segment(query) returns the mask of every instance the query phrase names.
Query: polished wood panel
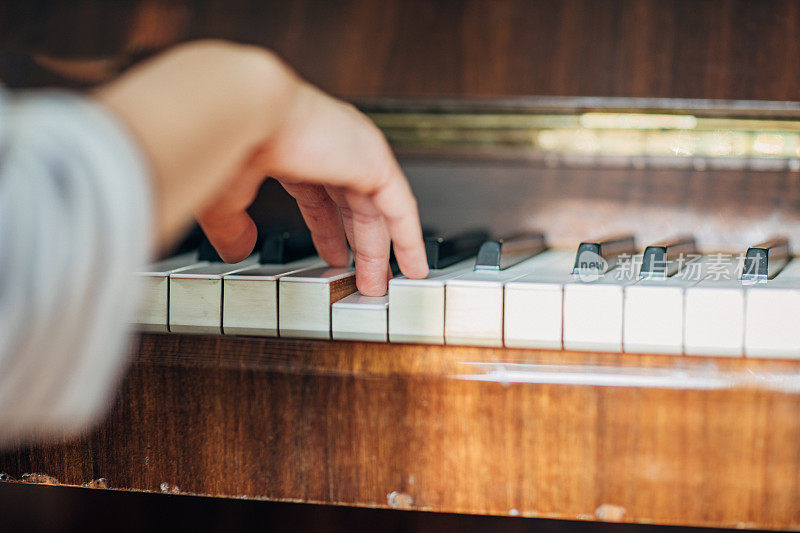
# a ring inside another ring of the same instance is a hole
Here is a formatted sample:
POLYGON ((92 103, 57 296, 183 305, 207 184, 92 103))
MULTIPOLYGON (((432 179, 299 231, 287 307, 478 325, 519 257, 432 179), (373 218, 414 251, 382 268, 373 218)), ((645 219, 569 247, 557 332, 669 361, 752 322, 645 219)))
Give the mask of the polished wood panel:
POLYGON ((383 95, 471 95, 475 96, 532 95, 639 96, 796 100, 800 94, 800 5, 790 1, 762 3, 743 0, 701 1, 568 0, 559 2, 522 0, 407 0, 323 2, 309 0, 286 3, 217 0, 208 3, 195 28, 199 35, 235 36, 273 48, 312 81, 342 96, 383 95))
MULTIPOLYGON (((557 2, 542 0, 347 0, 332 2, 313 0, 274 1, 248 0, 171 0, 169 9, 137 22, 98 17, 100 10, 87 8, 70 14, 68 31, 48 32, 47 50, 86 55, 113 50, 119 34, 141 25, 158 45, 191 38, 218 37, 264 45, 275 50, 308 79, 339 96, 468 96, 535 95, 634 96, 796 100, 800 94, 800 5, 791 0, 760 2, 741 0, 568 0, 557 2)), ((0 77, 12 85, 60 82, 32 71, 33 66, 14 58, 0 58, 0 77)), ((131 45, 142 46, 139 38, 131 45)))
POLYGON ((17 479, 28 471, 51 476, 62 483, 79 484, 102 477, 110 487, 131 489, 473 513, 673 524, 783 528, 800 526, 800 387, 800 362, 452 347, 172 335, 142 335, 134 364, 110 418, 83 440, 20 449, 0 456, 0 470, 17 479), (617 387, 599 384, 607 379, 622 380, 617 387))
POLYGON ((551 245, 575 250, 581 241, 601 235, 634 233, 639 246, 645 246, 676 234, 694 234, 701 250, 710 253, 723 251, 737 254, 777 233, 785 233, 793 243, 800 241, 800 173, 788 170, 765 172, 750 170, 725 170, 605 168, 550 167, 526 161, 427 160, 418 158, 400 158, 416 196, 424 224, 442 231, 452 231, 477 225, 485 226, 500 234, 526 229, 544 231, 551 245))

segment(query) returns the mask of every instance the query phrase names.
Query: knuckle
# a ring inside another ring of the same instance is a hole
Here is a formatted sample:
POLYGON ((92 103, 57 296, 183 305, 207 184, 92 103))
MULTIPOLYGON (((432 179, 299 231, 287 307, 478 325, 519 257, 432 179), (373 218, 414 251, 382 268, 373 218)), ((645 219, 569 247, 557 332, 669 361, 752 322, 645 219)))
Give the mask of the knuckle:
POLYGON ((402 255, 412 253, 418 251, 419 247, 416 243, 412 244, 412 243, 401 242, 393 241, 393 247, 396 255, 402 255))
POLYGON ((354 253, 354 257, 357 262, 361 264, 382 266, 388 262, 389 257, 388 253, 384 254, 383 253, 377 254, 370 252, 366 252, 362 249, 357 249, 354 253))
POLYGON ((383 222, 383 217, 379 213, 365 212, 353 212, 352 216, 354 223, 365 225, 375 225, 383 222))
POLYGON ((363 113, 353 104, 349 102, 342 100, 336 100, 341 106, 341 108, 347 112, 352 114, 355 116, 364 117, 363 113))
POLYGON ((325 199, 321 198, 315 198, 304 198, 297 201, 298 205, 301 209, 318 211, 327 208, 329 205, 325 199))
POLYGON ((235 49, 236 44, 222 39, 208 38, 201 38, 176 45, 173 49, 176 53, 181 52, 190 52, 205 53, 223 51, 229 51, 235 49))
POLYGON ((316 246, 323 248, 334 246, 338 246, 342 242, 342 238, 337 232, 331 231, 321 231, 314 235, 314 242, 316 246))

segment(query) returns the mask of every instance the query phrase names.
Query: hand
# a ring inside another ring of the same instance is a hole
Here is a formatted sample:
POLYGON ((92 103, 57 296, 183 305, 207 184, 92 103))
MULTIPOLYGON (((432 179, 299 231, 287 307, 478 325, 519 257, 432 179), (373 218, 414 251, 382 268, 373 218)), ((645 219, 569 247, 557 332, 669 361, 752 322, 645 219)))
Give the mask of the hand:
POLYGON ((121 116, 138 139, 154 168, 158 237, 162 245, 172 241, 193 213, 224 260, 234 262, 247 257, 255 244, 256 228, 246 211, 265 176, 275 176, 298 202, 321 257, 332 265, 343 266, 349 259, 345 238, 354 252, 358 289, 365 295, 383 295, 386 290, 390 240, 402 272, 413 279, 428 275, 417 208, 413 194, 383 135, 369 119, 349 105, 334 99, 302 81, 276 57, 261 49, 218 42, 203 41, 180 46, 140 66, 97 92, 98 99, 121 116))

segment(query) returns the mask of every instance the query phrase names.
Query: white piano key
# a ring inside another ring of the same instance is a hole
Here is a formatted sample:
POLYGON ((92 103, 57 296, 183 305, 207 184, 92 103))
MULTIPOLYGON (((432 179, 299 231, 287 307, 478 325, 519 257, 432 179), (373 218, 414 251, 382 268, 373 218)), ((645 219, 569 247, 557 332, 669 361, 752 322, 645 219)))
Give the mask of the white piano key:
POLYGON ((739 279, 741 268, 738 260, 720 264, 719 272, 714 272, 695 285, 686 289, 685 298, 684 353, 690 355, 742 356, 744 336, 744 288, 739 279))
POLYGON ((572 272, 576 253, 565 250, 555 250, 548 253, 552 259, 547 265, 543 265, 541 270, 504 284, 504 344, 508 347, 562 349, 563 285, 573 279, 572 272))
POLYGON ((324 266, 324 262, 319 257, 312 257, 284 264, 260 264, 223 276, 223 300, 222 329, 224 334, 241 335, 278 336, 278 279, 306 268, 324 266))
POLYGON ((614 352, 622 352, 624 301, 624 291, 625 287, 638 281, 633 266, 641 263, 641 256, 634 256, 631 263, 623 263, 594 280, 585 281, 574 279, 564 285, 563 320, 563 345, 565 349, 576 350, 594 350, 614 352))
POLYGON ((685 290, 699 283, 707 274, 708 257, 702 257, 690 263, 675 275, 663 279, 655 278, 643 279, 625 288, 623 327, 623 346, 625 352, 660 353, 682 355, 684 348, 684 322, 685 290))
POLYGON ((389 342, 411 342, 433 344, 444 344, 445 300, 445 282, 449 279, 472 271, 475 261, 474 257, 442 269, 431 270, 427 278, 420 280, 415 280, 402 277, 393 278, 389 283, 389 342))
POLYGON ((203 333, 220 334, 222 322, 222 280, 223 276, 257 264, 257 258, 252 256, 242 262, 231 264, 214 262, 173 273, 169 277, 170 294, 169 303, 169 331, 181 333, 203 333))
POLYGON ((535 274, 507 283, 504 290, 504 343, 506 347, 558 349, 562 347, 563 284, 572 279, 571 274, 549 272, 547 273, 535 274))
MULTIPOLYGON (((503 346, 504 285, 509 282, 535 272, 547 269, 556 259, 572 255, 557 251, 546 251, 504 270, 489 271, 485 270, 469 272, 446 281, 445 288, 445 343, 456 345, 503 346)), ((574 257, 568 257, 563 263, 564 272, 571 268, 574 257)))
POLYGON ((369 297, 356 292, 334 303, 332 307, 332 339, 388 342, 388 314, 389 296, 369 297))
POLYGON ((141 299, 139 311, 136 321, 137 328, 143 331, 158 332, 168 332, 169 274, 206 264, 197 260, 197 254, 192 252, 167 259, 148 266, 147 270, 137 273, 141 290, 141 299))
POLYGON ((800 358, 800 259, 795 258, 791 260, 775 278, 746 289, 745 341, 745 355, 749 357, 767 357, 800 358))
POLYGON ((287 337, 316 338, 331 339, 331 305, 355 291, 355 269, 349 268, 315 267, 279 278, 279 317, 278 321, 280 336, 287 337))

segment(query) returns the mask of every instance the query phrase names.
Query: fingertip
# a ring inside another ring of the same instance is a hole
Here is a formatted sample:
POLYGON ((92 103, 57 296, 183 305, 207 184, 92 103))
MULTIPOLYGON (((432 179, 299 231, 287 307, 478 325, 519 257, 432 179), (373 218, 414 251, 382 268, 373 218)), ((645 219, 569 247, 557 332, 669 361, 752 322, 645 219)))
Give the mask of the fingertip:
POLYGON ((220 256, 226 263, 237 263, 247 258, 252 252, 255 246, 257 238, 257 228, 251 219, 248 225, 237 238, 223 244, 216 244, 212 241, 220 256))
POLYGON ((402 270, 403 274, 407 277, 413 279, 422 279, 426 278, 429 273, 429 269, 427 265, 423 264, 424 265, 415 265, 402 270))
POLYGON ((421 247, 410 250, 398 257, 401 271, 406 277, 413 279, 422 279, 427 277, 429 273, 429 269, 426 255, 425 255, 424 248, 421 247))
POLYGON ((257 237, 257 229, 255 224, 246 212, 241 212, 220 217, 212 213, 207 213, 197 217, 205 234, 218 253, 221 259, 228 263, 235 263, 245 259, 252 253, 257 237))
POLYGON ((373 276, 366 275, 362 272, 356 271, 356 288, 363 296, 384 296, 387 291, 387 279, 373 276))
POLYGON ((349 259, 335 259, 331 260, 323 258, 323 259, 328 265, 332 267, 343 268, 348 266, 350 262, 349 259))
POLYGON ((346 246, 343 246, 336 250, 317 247, 318 253, 323 260, 329 265, 333 267, 345 267, 349 265, 351 261, 350 254, 346 246))
POLYGON ((363 284, 360 287, 357 283, 357 288, 360 293, 365 296, 378 297, 386 295, 386 288, 381 288, 374 286, 370 284, 363 284))

